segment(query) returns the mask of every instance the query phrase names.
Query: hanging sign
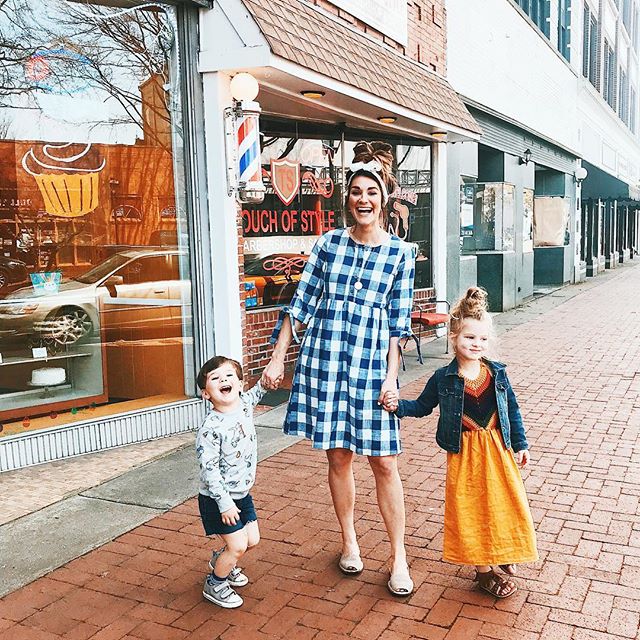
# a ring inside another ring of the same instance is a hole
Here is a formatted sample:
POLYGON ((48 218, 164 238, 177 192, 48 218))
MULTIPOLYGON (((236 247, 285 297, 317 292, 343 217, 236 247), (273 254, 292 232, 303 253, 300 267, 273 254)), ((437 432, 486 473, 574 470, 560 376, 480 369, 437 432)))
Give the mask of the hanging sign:
POLYGON ((300 163, 290 161, 285 158, 275 160, 271 159, 271 179, 273 190, 285 206, 289 205, 298 194, 300 187, 300 163))

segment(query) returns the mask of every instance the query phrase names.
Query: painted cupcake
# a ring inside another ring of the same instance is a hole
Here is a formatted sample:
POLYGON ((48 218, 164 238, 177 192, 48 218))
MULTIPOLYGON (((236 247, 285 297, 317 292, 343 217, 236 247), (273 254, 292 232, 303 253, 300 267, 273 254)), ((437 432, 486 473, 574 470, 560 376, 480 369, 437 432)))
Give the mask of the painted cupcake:
POLYGON ((99 175, 105 165, 106 159, 96 158, 94 167, 92 169, 89 155, 91 144, 86 144, 81 152, 73 154, 73 142, 59 145, 44 144, 38 158, 32 149, 26 152, 22 160, 22 166, 27 173, 34 177, 44 200, 44 208, 47 213, 61 217, 77 217, 85 215, 94 210, 99 205, 99 175))

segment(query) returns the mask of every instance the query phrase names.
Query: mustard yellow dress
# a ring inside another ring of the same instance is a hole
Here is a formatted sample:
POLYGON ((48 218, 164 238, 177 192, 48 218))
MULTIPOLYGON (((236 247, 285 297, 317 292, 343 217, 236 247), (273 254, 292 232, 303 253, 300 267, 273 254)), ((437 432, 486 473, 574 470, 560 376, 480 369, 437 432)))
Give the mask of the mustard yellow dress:
POLYGON ((494 382, 489 368, 483 361, 479 376, 474 380, 465 379, 463 415, 460 454, 448 453, 445 500, 444 543, 443 559, 452 563, 468 565, 495 565, 533 562, 538 559, 534 526, 521 474, 511 451, 505 447, 500 430, 494 382))

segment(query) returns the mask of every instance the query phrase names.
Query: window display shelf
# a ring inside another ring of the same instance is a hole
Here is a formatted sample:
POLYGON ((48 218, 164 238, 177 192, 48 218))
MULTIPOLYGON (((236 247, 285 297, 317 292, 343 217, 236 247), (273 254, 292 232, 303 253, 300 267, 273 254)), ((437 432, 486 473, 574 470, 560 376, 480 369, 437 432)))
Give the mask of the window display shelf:
POLYGON ((46 397, 54 397, 54 391, 55 393, 55 398, 59 396, 63 390, 68 390, 73 388, 71 384, 65 382, 64 384, 40 386, 21 391, 12 391, 8 393, 4 393, 0 392, 3 401, 7 401, 14 397, 19 397, 23 399, 29 396, 34 396, 39 398, 46 397))
POLYGON ((60 354, 53 356, 49 356, 45 358, 38 358, 15 356, 4 358, 2 362, 0 362, 0 367, 5 366, 53 361, 74 358, 91 356, 91 353, 81 352, 77 353, 60 354))

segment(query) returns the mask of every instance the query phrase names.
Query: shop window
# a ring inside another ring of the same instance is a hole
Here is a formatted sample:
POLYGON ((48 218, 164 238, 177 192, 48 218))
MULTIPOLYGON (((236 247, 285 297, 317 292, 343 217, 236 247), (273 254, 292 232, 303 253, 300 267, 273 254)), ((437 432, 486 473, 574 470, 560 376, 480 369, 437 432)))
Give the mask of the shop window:
POLYGON ((494 251, 514 251, 514 232, 515 188, 512 184, 501 182, 465 182, 461 187, 461 243, 463 252, 494 251))
POLYGON ((2 259, 16 262, 15 278, 0 278, 0 419, 3 435, 75 421, 80 410, 100 408, 100 416, 182 399, 194 393, 193 372, 184 363, 193 361, 188 247, 182 146, 178 15, 175 7, 161 3, 122 8, 122 3, 53 1, 32 4, 9 0, 0 4, 0 33, 5 51, 0 98, 0 232, 2 259))
MULTIPOLYGON (((340 134, 327 131, 325 139, 283 134, 276 129, 270 133, 268 124, 263 126, 262 165, 263 179, 267 188, 264 202, 257 206, 246 205, 242 210, 245 302, 247 309, 287 304, 291 300, 311 249, 321 234, 352 222, 343 215, 344 192, 343 169, 351 162, 355 140, 342 140, 340 134)), ((418 246, 415 286, 419 288, 432 286, 431 245, 432 244, 430 146, 407 144, 403 141, 391 141, 397 164, 395 171, 399 186, 389 201, 388 231, 403 239, 418 246)))

